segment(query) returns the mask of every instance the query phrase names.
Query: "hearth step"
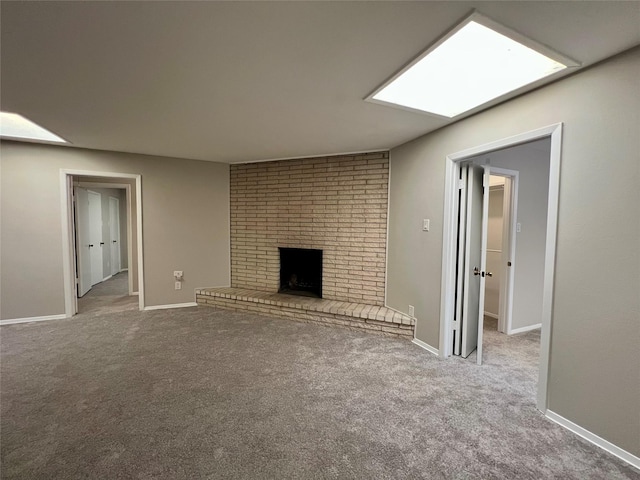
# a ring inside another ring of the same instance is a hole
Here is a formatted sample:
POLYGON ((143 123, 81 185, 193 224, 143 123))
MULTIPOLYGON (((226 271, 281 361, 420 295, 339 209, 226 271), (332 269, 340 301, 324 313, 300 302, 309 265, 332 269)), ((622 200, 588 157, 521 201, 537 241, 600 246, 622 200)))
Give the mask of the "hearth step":
POLYGON ((204 288, 196 290, 196 300, 199 305, 207 305, 227 309, 249 311, 272 316, 283 317, 298 321, 340 326, 353 329, 357 329, 380 334, 412 338, 415 326, 415 319, 409 316, 386 307, 357 303, 343 302, 331 300, 237 288, 225 287, 227 288, 204 288))

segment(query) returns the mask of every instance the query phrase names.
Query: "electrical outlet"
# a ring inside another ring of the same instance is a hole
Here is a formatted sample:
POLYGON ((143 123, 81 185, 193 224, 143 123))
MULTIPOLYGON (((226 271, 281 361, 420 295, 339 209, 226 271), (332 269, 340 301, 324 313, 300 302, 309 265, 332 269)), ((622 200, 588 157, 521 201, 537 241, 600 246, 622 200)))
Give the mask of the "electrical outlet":
POLYGON ((182 283, 180 281, 176 281, 175 284, 175 290, 181 290, 182 286, 182 283))
POLYGON ((415 310, 413 305, 409 305, 409 311, 408 313, 410 317, 414 317, 415 315, 415 310))
POLYGON ((174 270, 173 275, 176 279, 180 279, 181 280, 183 276, 183 271, 175 271, 174 270))

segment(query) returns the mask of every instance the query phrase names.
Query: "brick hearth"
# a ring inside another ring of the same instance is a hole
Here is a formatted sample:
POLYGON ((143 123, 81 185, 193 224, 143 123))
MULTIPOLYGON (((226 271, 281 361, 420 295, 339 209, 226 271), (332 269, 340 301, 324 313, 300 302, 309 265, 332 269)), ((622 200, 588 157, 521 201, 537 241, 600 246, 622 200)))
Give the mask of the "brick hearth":
POLYGON ((199 305, 207 305, 225 309, 249 311, 265 315, 288 318, 297 321, 309 323, 315 323, 366 331, 377 334, 407 338, 413 338, 415 319, 389 308, 370 305, 275 293, 228 287, 230 288, 209 288, 196 290, 196 300, 199 305))

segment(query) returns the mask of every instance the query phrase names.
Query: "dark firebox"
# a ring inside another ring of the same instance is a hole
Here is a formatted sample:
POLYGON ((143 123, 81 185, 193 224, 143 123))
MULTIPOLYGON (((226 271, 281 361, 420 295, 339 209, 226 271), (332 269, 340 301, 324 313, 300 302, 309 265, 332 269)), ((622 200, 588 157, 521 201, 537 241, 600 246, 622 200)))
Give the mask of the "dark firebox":
POLYGON ((322 250, 314 249, 308 249, 286 248, 280 247, 280 287, 279 292, 284 293, 322 298, 322 250))

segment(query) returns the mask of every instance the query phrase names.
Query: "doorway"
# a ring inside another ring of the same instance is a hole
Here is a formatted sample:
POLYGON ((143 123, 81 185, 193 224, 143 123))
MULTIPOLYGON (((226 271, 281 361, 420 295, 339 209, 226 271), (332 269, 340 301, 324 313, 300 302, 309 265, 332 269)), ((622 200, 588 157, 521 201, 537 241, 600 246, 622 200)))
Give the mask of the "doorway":
POLYGON ((144 306, 141 201, 141 179, 139 175, 69 170, 62 169, 60 179, 62 198, 63 263, 65 306, 65 314, 68 318, 83 310, 78 304, 84 300, 104 310, 111 306, 119 310, 135 308, 142 310, 144 306))
MULTIPOLYGON (((475 201, 466 204, 476 211, 466 213, 476 217, 469 222, 476 224, 474 231, 478 231, 478 215, 482 229, 483 218, 487 219, 488 201, 489 188, 479 194, 484 185, 489 186, 489 179, 492 163, 489 157, 496 152, 541 140, 547 141, 548 168, 545 173, 547 191, 545 195, 544 208, 545 227, 542 233, 542 260, 540 264, 539 299, 536 304, 538 311, 533 315, 538 321, 537 329, 541 327, 537 403, 537 408, 545 412, 547 403, 547 385, 549 358, 551 314, 557 221, 562 124, 558 124, 493 142, 446 156, 445 212, 444 220, 440 344, 440 355, 446 358, 453 354, 456 324, 464 318, 458 315, 458 284, 467 280, 470 291, 474 289, 472 282, 478 282, 477 292, 484 292, 487 275, 486 252, 486 221, 482 232, 476 234, 475 246, 484 243, 476 257, 465 263, 462 272, 459 262, 459 231, 462 227, 459 218, 460 209, 465 207, 459 192, 466 165, 473 165, 469 185, 476 185, 475 201), (482 213, 478 213, 477 198, 481 198, 482 213)), ((469 324, 477 337, 478 361, 482 361, 482 339, 484 315, 484 307, 479 301, 466 304, 468 318, 473 318, 469 324), (473 317, 477 320, 474 326, 473 317)), ((466 228, 465 234, 473 231, 466 228)), ((520 265, 519 271, 525 271, 520 265)), ((511 318, 516 318, 515 311, 511 318)), ((539 229, 531 228, 539 233, 539 229)), ((514 277, 517 285, 518 278, 514 277)))

